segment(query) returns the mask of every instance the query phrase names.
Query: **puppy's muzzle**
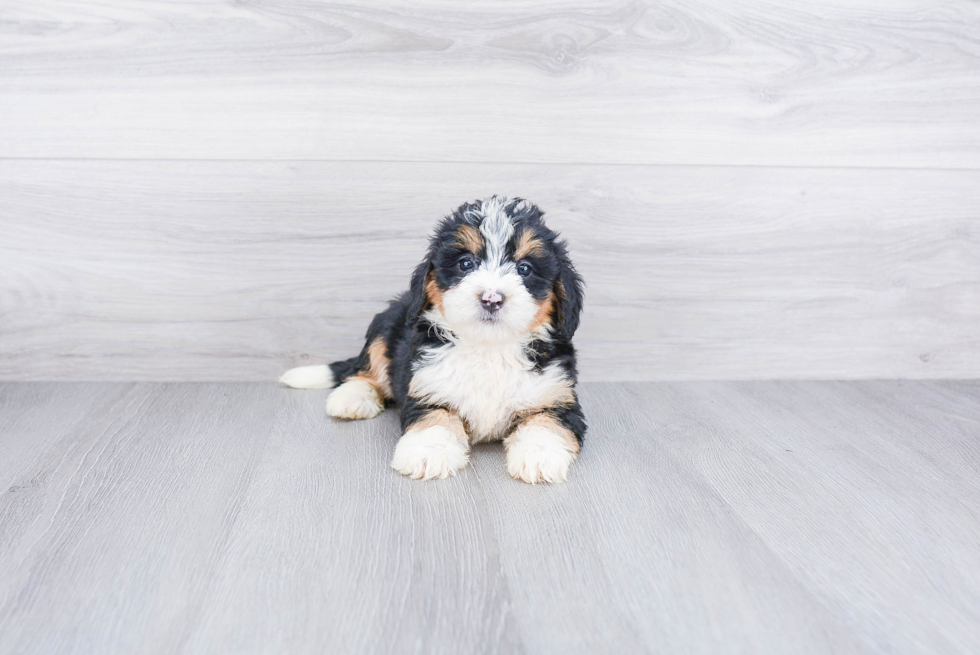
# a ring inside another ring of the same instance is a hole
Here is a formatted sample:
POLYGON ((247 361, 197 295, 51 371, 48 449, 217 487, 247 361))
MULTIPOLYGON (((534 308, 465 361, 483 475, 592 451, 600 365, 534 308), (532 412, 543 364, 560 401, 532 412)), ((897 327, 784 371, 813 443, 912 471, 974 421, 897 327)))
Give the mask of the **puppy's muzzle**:
POLYGON ((484 308, 491 313, 495 313, 501 308, 504 301, 504 296, 496 291, 485 291, 481 297, 481 303, 484 308))

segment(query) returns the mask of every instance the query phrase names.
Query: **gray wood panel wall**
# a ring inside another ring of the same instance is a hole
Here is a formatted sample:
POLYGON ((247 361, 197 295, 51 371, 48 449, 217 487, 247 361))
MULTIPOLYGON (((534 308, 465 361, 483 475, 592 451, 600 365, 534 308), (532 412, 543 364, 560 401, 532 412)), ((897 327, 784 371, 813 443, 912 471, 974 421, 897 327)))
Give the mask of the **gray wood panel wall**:
POLYGON ((498 193, 524 196, 541 205, 566 237, 588 284, 587 311, 578 340, 584 379, 975 377, 980 373, 980 4, 966 0, 795 2, 462 3, 434 1, 342 4, 290 1, 262 4, 39 0, 0 10, 0 379, 272 380, 285 366, 352 355, 372 314, 404 287, 434 222, 462 200, 498 193))

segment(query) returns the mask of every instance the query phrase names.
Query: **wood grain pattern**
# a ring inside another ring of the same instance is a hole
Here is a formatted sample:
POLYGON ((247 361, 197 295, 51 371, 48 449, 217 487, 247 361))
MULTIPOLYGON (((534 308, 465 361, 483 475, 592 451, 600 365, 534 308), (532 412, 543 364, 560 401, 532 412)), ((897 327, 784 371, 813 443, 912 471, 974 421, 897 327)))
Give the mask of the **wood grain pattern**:
POLYGON ((580 163, 731 164, 978 168, 980 157, 980 5, 969 0, 868 0, 844 2, 685 0, 677 2, 455 2, 313 3, 302 0, 267 3, 112 1, 36 0, 4 8, 0 45, 0 157, 362 160, 580 163))
POLYGON ((927 644, 929 652, 968 652, 976 647, 980 623, 974 584, 980 581, 980 558, 976 546, 980 523, 970 501, 980 490, 975 474, 980 468, 980 448, 975 438, 980 422, 975 383, 958 387, 958 420, 923 420, 919 408, 950 410, 949 399, 931 387, 896 383, 852 384, 811 384, 788 382, 769 385, 695 384, 671 388, 634 386, 627 391, 633 401, 645 401, 650 391, 658 392, 657 424, 663 426, 662 438, 726 501, 726 507, 743 520, 762 541, 761 547, 784 563, 791 575, 809 589, 821 605, 858 633, 866 646, 878 652, 900 652, 907 643, 927 644), (971 447, 953 455, 964 422, 970 424, 974 437, 971 447), (699 436, 708 429, 715 435, 710 444, 699 436), (963 482, 963 470, 970 470, 971 481, 963 482))
POLYGON ((980 483, 980 385, 976 382, 677 382, 582 385, 581 396, 592 430, 567 484, 531 487, 507 478, 499 443, 477 447, 470 467, 448 481, 420 483, 401 478, 387 466, 398 431, 394 412, 366 422, 331 421, 323 412, 324 391, 300 392, 263 384, 0 383, 0 653, 321 653, 325 652, 432 653, 598 652, 970 654, 980 642, 980 618, 974 600, 980 592, 980 483))
POLYGON ((927 171, 727 167, 541 166, 285 162, 6 162, 0 162, 0 362, 0 379, 193 380, 273 380, 289 365, 342 358, 358 351, 370 317, 404 288, 435 221, 462 200, 502 192, 527 197, 545 208, 551 224, 569 239, 573 256, 588 283, 586 310, 577 340, 584 379, 911 378, 976 377, 980 367, 980 179, 974 171, 927 171))
MULTIPOLYGON (((477 452, 472 463, 495 502, 491 516, 500 537, 507 579, 522 581, 511 586, 515 614, 537 629, 526 633, 531 652, 679 652, 696 653, 797 652, 801 653, 868 652, 850 628, 787 570, 786 566, 727 506, 726 499, 706 485, 689 462, 675 456, 661 433, 659 384, 641 388, 654 390, 637 403, 629 385, 585 385, 581 394, 591 432, 572 473, 575 483, 556 487, 522 487, 497 474, 503 459, 477 452)), ((704 434, 706 443, 715 443, 709 427, 704 434)))

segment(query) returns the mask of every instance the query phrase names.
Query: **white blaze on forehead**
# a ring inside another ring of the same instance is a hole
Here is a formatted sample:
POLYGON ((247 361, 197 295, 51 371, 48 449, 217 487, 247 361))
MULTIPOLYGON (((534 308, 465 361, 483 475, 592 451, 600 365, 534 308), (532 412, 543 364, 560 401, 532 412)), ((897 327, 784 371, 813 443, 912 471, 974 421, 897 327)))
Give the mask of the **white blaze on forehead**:
POLYGON ((480 226, 480 231, 484 237, 486 246, 486 262, 492 266, 500 266, 504 260, 506 245, 514 235, 514 226, 504 210, 506 200, 494 197, 481 202, 481 212, 484 218, 480 226))

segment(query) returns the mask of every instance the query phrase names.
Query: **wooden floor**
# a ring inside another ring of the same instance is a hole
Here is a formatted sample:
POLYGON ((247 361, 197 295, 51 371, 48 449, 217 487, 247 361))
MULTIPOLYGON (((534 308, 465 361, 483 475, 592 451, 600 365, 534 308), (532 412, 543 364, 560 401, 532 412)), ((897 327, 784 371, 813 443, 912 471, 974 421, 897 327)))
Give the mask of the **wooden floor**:
POLYGON ((507 478, 499 443, 478 448, 469 467, 453 480, 419 483, 399 477, 387 465, 398 432, 393 411, 367 422, 332 422, 322 411, 324 392, 289 391, 270 384, 9 383, 0 385, 0 642, 1 653, 694 653, 976 653, 980 643, 980 382, 688 382, 585 384, 580 392, 592 427, 584 452, 565 485, 532 487, 507 478))

